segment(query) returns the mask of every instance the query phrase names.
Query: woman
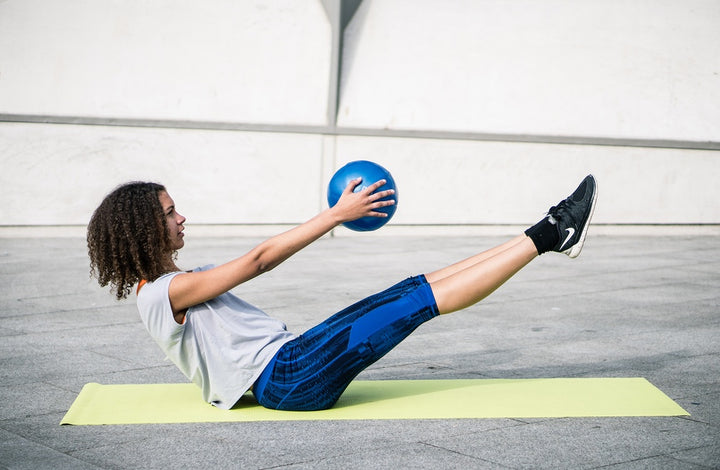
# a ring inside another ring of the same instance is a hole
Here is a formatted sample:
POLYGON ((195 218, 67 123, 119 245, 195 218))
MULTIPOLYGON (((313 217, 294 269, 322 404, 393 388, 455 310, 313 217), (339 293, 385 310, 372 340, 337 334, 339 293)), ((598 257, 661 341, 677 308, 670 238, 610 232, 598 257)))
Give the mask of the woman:
POLYGON ((263 407, 287 410, 317 410, 331 407, 356 375, 392 349, 416 328, 433 317, 462 309, 482 300, 540 254, 550 251, 563 252, 574 259, 581 251, 596 199, 596 179, 588 175, 571 196, 550 209, 547 216, 522 234, 494 248, 434 272, 410 278, 341 311, 299 337, 287 331, 284 324, 228 292, 232 288, 270 270, 340 224, 366 216, 385 217, 375 209, 394 204, 394 200, 380 201, 393 194, 393 190, 382 190, 383 179, 356 193, 352 192, 362 179, 351 181, 336 205, 293 229, 269 239, 238 258, 220 266, 207 266, 184 272, 175 263, 175 254, 184 246, 184 217, 176 210, 175 203, 163 186, 153 183, 131 182, 112 191, 95 211, 88 227, 88 245, 91 269, 101 286, 111 285, 118 299, 126 298, 137 283, 137 305, 144 324, 155 341, 188 378, 202 389, 204 399, 220 408, 230 409, 249 388, 263 407))

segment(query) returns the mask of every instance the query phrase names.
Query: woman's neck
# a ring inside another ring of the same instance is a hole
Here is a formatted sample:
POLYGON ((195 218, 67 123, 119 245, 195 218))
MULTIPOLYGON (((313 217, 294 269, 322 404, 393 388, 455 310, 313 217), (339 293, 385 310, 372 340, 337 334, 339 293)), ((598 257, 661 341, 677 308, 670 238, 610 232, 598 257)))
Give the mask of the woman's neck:
POLYGON ((179 269, 178 267, 173 259, 169 259, 164 264, 163 262, 164 270, 167 273, 181 271, 180 267, 179 269))

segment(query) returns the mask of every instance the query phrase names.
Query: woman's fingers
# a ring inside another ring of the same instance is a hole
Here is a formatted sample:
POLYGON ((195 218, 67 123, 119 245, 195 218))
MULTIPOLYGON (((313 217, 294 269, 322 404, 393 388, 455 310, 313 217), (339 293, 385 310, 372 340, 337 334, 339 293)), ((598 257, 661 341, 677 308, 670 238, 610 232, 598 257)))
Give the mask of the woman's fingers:
POLYGON ((390 196, 394 193, 393 189, 379 193, 371 195, 378 198, 369 206, 373 211, 368 215, 375 217, 388 217, 388 214, 384 212, 377 212, 374 210, 394 205, 397 202, 393 199, 385 200, 376 200, 381 199, 390 196))
MULTIPOLYGON (((382 179, 378 181, 364 188, 363 188, 361 192, 375 196, 375 199, 386 197, 395 193, 393 189, 375 192, 387 183, 386 179, 382 179)), ((362 183, 363 180, 361 176, 350 181, 346 187, 343 192, 346 193, 350 193, 354 192, 357 186, 362 183)))
POLYGON ((364 192, 369 195, 369 199, 375 201, 391 196, 396 193, 394 189, 389 189, 381 191, 377 190, 388 183, 385 179, 382 179, 363 189, 363 193, 364 192))
POLYGON ((343 194, 348 194, 354 192, 355 188, 362 182, 362 178, 358 177, 350 181, 343 191, 343 194))
POLYGON ((391 189, 389 190, 380 191, 373 193, 369 196, 371 200, 377 200, 385 198, 394 195, 395 191, 391 189))
POLYGON ((368 206, 372 211, 367 215, 374 217, 382 217, 380 218, 388 217, 388 214, 381 212, 376 212, 375 209, 377 209, 393 205, 395 204, 395 199, 383 200, 382 199, 392 196, 396 192, 392 189, 376 191, 388 182, 386 180, 382 179, 364 189, 367 192, 369 201, 374 201, 368 206))
POLYGON ((373 193, 388 182, 384 179, 382 179, 363 189, 368 193, 373 193))
POLYGON ((340 200, 345 202, 341 205, 348 211, 348 220, 354 220, 358 218, 367 216, 376 217, 388 217, 386 213, 375 211, 378 209, 396 204, 395 199, 383 200, 395 194, 394 189, 378 190, 387 183, 386 179, 382 179, 356 192, 357 186, 361 184, 363 179, 359 177, 350 181, 344 190, 340 200))

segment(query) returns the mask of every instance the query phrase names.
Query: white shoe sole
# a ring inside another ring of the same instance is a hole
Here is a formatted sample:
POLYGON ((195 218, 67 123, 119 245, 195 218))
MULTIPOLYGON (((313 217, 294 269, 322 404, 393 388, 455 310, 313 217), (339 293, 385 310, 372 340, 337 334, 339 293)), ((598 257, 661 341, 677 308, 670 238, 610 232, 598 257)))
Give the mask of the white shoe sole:
POLYGON ((579 256, 582 250, 587 232, 592 218, 594 213, 598 192, 598 187, 597 180, 593 177, 595 188, 591 205, 590 212, 579 239, 572 247, 562 252, 567 255, 571 258, 575 258, 579 256))

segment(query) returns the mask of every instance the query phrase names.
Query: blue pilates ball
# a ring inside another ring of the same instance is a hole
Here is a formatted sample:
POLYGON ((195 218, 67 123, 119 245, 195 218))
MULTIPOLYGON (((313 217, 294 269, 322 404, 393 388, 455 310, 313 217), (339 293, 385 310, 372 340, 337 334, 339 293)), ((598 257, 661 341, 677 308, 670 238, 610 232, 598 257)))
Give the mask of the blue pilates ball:
POLYGON ((375 211, 387 213, 389 217, 365 217, 342 224, 353 231, 372 231, 378 229, 390 221, 397 208, 398 194, 395 182, 390 172, 383 167, 370 161, 361 160, 351 162, 342 167, 333 175, 328 186, 327 197, 329 206, 333 207, 337 202, 350 181, 362 176, 362 182, 355 188, 354 192, 360 191, 383 178, 388 182, 378 190, 395 189, 395 194, 380 200, 395 200, 395 205, 383 207, 375 211))

